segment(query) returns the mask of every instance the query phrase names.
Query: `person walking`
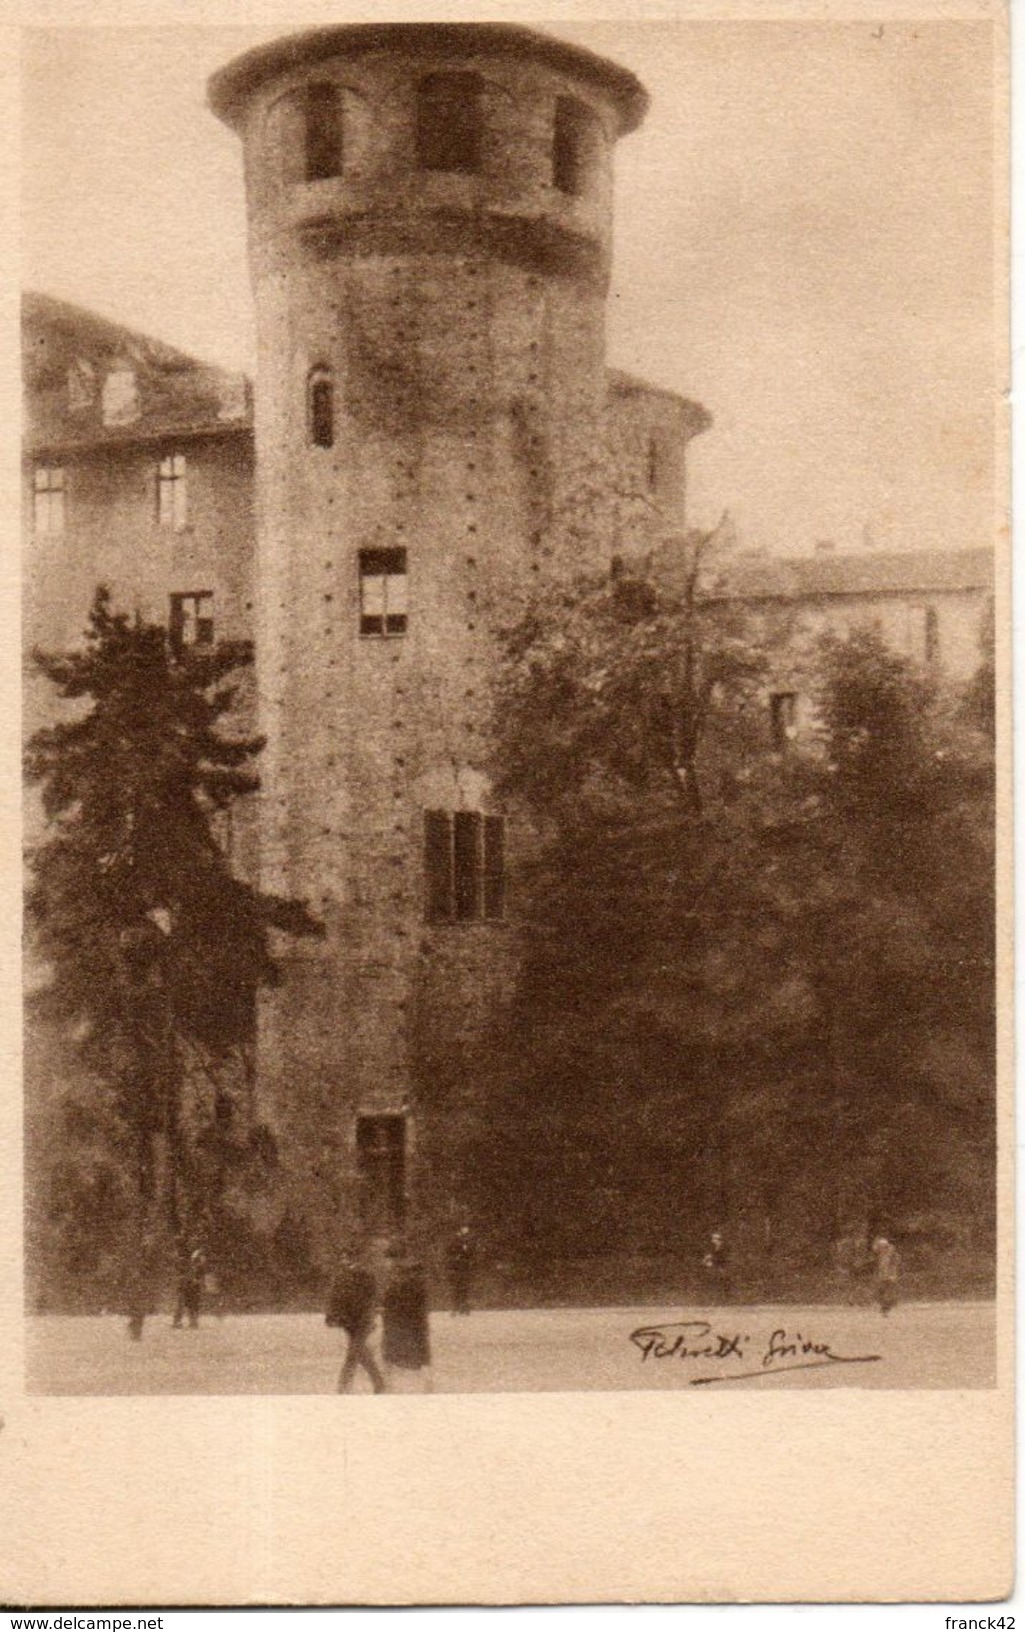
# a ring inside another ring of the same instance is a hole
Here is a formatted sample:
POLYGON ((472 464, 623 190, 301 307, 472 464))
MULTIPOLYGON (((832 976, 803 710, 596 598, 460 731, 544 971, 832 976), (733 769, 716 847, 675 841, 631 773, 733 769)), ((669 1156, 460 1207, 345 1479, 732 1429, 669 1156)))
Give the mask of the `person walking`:
POLYGON ((447 1265, 452 1311, 452 1315, 469 1315, 471 1307, 471 1292, 476 1262, 476 1245, 469 1225, 463 1224, 449 1240, 447 1255, 447 1265))
POLYGON ((386 1387, 385 1379, 368 1346, 376 1312, 377 1288, 374 1276, 360 1264, 354 1252, 348 1248, 342 1251, 339 1270, 332 1285, 325 1319, 328 1326, 342 1329, 347 1335, 347 1346, 337 1385, 338 1393, 350 1392, 358 1368, 363 1367, 370 1379, 374 1393, 383 1393, 386 1387))
POLYGON ((153 1312, 155 1304, 155 1288, 157 1273, 157 1241, 153 1230, 147 1229, 143 1233, 138 1251, 133 1253, 129 1261, 127 1273, 126 1297, 127 1329, 129 1337, 136 1342, 141 1340, 146 1316, 153 1312))
POLYGON ((390 1381, 398 1392, 422 1390, 429 1393, 432 1389, 428 1294, 424 1267, 417 1259, 396 1253, 393 1259, 383 1299, 383 1355, 390 1381))
POLYGON ((722 1302, 730 1302, 732 1294, 732 1287, 727 1250, 722 1232, 717 1228, 710 1235, 708 1249, 702 1259, 702 1265, 711 1299, 722 1302))
POLYGON ((178 1256, 178 1271, 176 1285, 176 1304, 172 1324, 176 1330, 182 1327, 183 1316, 187 1316, 189 1329, 194 1329, 198 1327, 207 1267, 206 1251, 199 1242, 190 1247, 187 1239, 183 1236, 179 1239, 178 1256))
POLYGON ((900 1258, 897 1249, 881 1232, 872 1240, 871 1253, 874 1264, 874 1284, 875 1296, 882 1314, 886 1316, 898 1301, 898 1285, 900 1270, 900 1258))

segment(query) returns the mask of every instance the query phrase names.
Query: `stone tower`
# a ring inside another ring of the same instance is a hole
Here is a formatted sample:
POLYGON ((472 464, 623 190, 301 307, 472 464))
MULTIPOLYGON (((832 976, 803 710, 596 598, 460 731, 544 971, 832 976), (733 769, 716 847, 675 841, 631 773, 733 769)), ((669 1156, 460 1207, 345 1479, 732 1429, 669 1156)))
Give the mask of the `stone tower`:
POLYGON ((263 886, 306 898, 327 927, 325 940, 290 954, 284 984, 263 1006, 259 1038, 258 1097, 296 1176, 299 1204, 320 1243, 360 1222, 372 1233, 414 1229, 459 1203, 444 1177, 446 1148, 476 1092, 475 1039, 515 960, 510 941, 518 836, 491 796, 485 731, 497 632, 527 588, 608 559, 601 490, 606 413, 605 306, 610 256, 613 145, 643 117, 646 95, 630 73, 589 53, 513 25, 387 25, 322 28, 248 53, 214 76, 210 105, 243 139, 257 324, 257 644, 264 752, 263 886), (430 1061, 441 1057, 459 1086, 440 1091, 430 1061))

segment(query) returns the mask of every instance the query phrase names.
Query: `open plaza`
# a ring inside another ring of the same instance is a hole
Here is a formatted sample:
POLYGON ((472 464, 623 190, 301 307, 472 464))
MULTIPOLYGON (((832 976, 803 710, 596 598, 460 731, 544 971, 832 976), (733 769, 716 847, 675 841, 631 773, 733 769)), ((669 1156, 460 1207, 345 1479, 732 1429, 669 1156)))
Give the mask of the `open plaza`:
MULTIPOLYGON (((624 1307, 481 1310, 462 1318, 440 1310, 431 1316, 431 1387, 439 1393, 684 1389, 877 1388, 989 1388, 997 1381, 995 1314, 992 1302, 906 1303, 884 1318, 875 1307, 775 1305, 705 1309, 624 1307)), ((335 1392, 345 1339, 316 1313, 204 1316, 197 1330, 173 1329, 167 1313, 148 1318, 141 1343, 128 1340, 124 1318, 113 1316, 35 1316, 26 1321, 26 1383, 30 1392, 52 1395, 309 1395, 335 1392)), ((397 1393, 425 1388, 426 1376, 395 1370, 389 1384, 397 1393)), ((360 1373, 355 1389, 370 1391, 367 1379, 360 1373)))

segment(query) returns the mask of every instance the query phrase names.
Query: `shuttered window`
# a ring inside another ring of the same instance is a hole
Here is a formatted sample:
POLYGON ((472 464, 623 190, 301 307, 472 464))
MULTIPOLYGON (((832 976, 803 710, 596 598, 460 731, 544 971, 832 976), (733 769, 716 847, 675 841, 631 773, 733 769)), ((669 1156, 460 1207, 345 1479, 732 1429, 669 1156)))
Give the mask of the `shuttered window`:
POLYGON ((453 881, 451 820, 447 813, 428 811, 425 815, 425 848, 426 916, 429 921, 445 921, 453 916, 453 881))
POLYGON ((425 853, 426 917, 431 922, 455 921, 464 922, 501 919, 504 911, 504 818, 468 811, 449 812, 427 811, 425 815, 425 853))
POLYGON ((453 816, 453 857, 454 913, 458 920, 471 920, 481 916, 481 817, 478 813, 459 811, 453 816))

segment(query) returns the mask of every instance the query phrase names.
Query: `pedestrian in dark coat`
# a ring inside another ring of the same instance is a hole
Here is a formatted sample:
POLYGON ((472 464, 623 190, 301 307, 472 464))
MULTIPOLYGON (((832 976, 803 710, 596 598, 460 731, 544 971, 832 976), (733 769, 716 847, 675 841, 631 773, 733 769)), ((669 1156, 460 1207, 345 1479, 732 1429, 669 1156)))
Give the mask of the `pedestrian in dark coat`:
POLYGON ((476 1245, 468 1225, 464 1224, 450 1239, 447 1252, 447 1266, 453 1314, 466 1315, 470 1313, 473 1278, 476 1261, 476 1245))
POLYGON ((157 1241, 152 1231, 146 1230, 143 1235, 138 1249, 129 1260, 126 1277, 126 1312, 128 1316, 128 1334, 133 1341, 141 1340, 145 1317, 154 1312, 156 1299, 157 1257, 157 1241))
POLYGON ((413 1258, 397 1257, 393 1260, 383 1300, 383 1357, 387 1367, 409 1374, 424 1375, 424 1386, 429 1391, 431 1361, 427 1283, 423 1265, 413 1258))
POLYGON ((186 1238, 180 1238, 178 1246, 178 1266, 176 1282, 176 1305, 172 1323, 175 1328, 181 1328, 183 1316, 187 1316, 189 1328, 194 1330, 198 1325, 206 1276, 207 1262, 205 1250, 199 1243, 190 1246, 186 1238))
POLYGON ((373 1274, 358 1262, 354 1253, 347 1249, 342 1255, 339 1270, 332 1285, 325 1319, 327 1325, 345 1330, 348 1339, 346 1352, 338 1380, 337 1391, 343 1393, 350 1391, 357 1369, 362 1366, 369 1376, 375 1393, 385 1392, 385 1380, 367 1344, 376 1314, 377 1288, 373 1274))

